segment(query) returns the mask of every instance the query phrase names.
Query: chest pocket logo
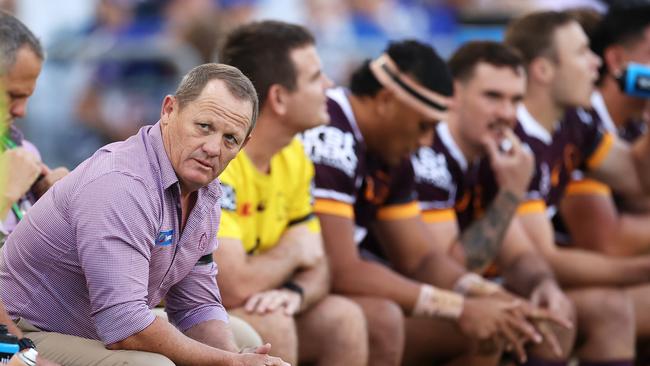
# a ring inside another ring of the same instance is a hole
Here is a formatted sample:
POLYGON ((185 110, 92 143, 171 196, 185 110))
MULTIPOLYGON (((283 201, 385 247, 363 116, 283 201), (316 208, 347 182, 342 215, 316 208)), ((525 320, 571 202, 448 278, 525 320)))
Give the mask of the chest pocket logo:
POLYGON ((168 246, 172 244, 173 242, 173 235, 174 231, 172 228, 171 230, 161 231, 159 233, 156 240, 156 246, 168 246))
POLYGON ((207 234, 204 232, 201 236, 200 238, 198 247, 200 251, 201 251, 205 250, 207 243, 207 234))

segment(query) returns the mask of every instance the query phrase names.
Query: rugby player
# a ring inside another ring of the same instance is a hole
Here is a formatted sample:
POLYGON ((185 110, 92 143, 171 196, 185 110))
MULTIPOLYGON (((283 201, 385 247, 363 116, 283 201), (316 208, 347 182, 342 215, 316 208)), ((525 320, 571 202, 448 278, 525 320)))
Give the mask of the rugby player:
MULTIPOLYGON (((526 88, 526 78, 522 58, 511 48, 497 42, 468 42, 456 51, 449 61, 450 70, 454 78, 454 102, 447 120, 437 126, 433 144, 420 148, 412 158, 418 196, 423 212, 422 217, 431 233, 434 243, 453 255, 470 270, 489 276, 500 275, 508 288, 519 295, 530 298, 533 303, 560 313, 567 319, 574 319, 573 305, 561 291, 549 266, 528 240, 507 240, 501 246, 478 242, 475 246, 454 245, 456 237, 476 234, 487 216, 490 221, 508 220, 512 217, 497 216, 491 207, 473 215, 485 181, 498 184, 499 191, 489 205, 493 206, 501 196, 508 194, 511 188, 503 184, 505 178, 497 175, 496 181, 479 176, 479 162, 488 156, 491 161, 500 154, 511 154, 522 149, 520 141, 512 132, 516 122, 516 108, 523 98, 526 88), (483 269, 488 263, 493 265, 483 269)), ((544 324, 545 342, 532 351, 531 363, 538 365, 548 361, 565 361, 573 347, 574 328, 556 328, 554 333, 544 324)), ((523 196, 528 185, 518 187, 517 194, 523 196)), ((513 222, 508 232, 512 234, 519 223, 513 222)), ((498 169, 489 169, 497 174, 503 172, 498 169)), ((525 204, 520 207, 520 211, 528 209, 525 204)))
MULTIPOLYGON (((498 299, 494 297, 465 297, 451 291, 467 274, 464 269, 430 242, 414 193, 414 174, 408 158, 438 121, 445 119, 452 92, 451 78, 445 64, 431 47, 415 41, 404 41, 391 44, 383 55, 371 62, 365 62, 352 76, 350 91, 342 88, 329 90, 328 108, 331 124, 304 132, 304 146, 315 165, 315 211, 320 219, 326 252, 330 259, 333 292, 359 297, 370 331, 370 350, 377 347, 396 350, 394 359, 370 360, 374 366, 400 363, 402 343, 406 342, 405 365, 430 364, 433 360, 485 365, 496 364, 499 360, 503 337, 518 350, 523 360, 522 344, 529 340, 541 341, 541 336, 526 319, 552 316, 542 309, 534 309, 523 301, 498 299), (363 298, 380 298, 392 300, 394 306, 372 307, 363 298)), ((530 178, 530 170, 520 168, 527 160, 523 154, 501 157, 498 163, 513 186, 530 178)), ((502 222, 481 233, 495 241, 507 226, 502 222)), ((514 211, 518 199, 508 205, 514 211)))

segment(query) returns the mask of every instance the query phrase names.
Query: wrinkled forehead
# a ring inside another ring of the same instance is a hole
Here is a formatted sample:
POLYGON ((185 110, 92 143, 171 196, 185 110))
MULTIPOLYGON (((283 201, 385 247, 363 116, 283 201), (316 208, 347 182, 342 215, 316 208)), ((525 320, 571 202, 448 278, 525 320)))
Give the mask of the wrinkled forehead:
POLYGON ((248 129, 252 123, 253 113, 253 103, 249 100, 245 98, 241 98, 233 94, 227 87, 223 81, 219 80, 212 80, 206 84, 200 95, 193 101, 187 105, 198 109, 200 113, 211 113, 237 124, 240 124, 248 129))

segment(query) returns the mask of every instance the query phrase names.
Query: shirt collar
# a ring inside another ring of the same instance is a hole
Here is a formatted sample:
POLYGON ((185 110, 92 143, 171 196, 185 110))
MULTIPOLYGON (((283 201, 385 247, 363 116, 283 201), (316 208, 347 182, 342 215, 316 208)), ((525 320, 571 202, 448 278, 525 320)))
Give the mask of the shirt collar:
POLYGON ((552 137, 550 133, 532 116, 523 103, 520 103, 517 109, 517 119, 520 124, 527 135, 531 136, 540 140, 547 145, 550 145, 552 142, 552 137))
POLYGON ((602 122, 607 131, 616 133, 616 126, 607 108, 606 104, 602 95, 599 91, 595 91, 592 93, 591 100, 592 108, 596 111, 602 122))
POLYGON ((345 88, 339 87, 326 90, 327 96, 338 104, 344 113, 349 122, 358 141, 363 141, 363 136, 360 131, 350 102, 345 88))
POLYGON ((446 122, 440 122, 436 127, 436 137, 440 139, 454 159, 455 159, 463 171, 467 171, 468 163, 464 155, 457 144, 452 135, 450 131, 446 122))
MULTIPOLYGON (((161 122, 159 121, 149 129, 148 135, 153 152, 158 163, 158 168, 160 172, 162 187, 166 189, 179 183, 178 178, 164 147, 161 127, 161 122)), ((221 192, 219 179, 218 178, 206 186, 199 189, 199 197, 205 197, 215 201, 221 196, 221 192)))
POLYGON ((179 182, 177 176, 164 147, 161 128, 161 122, 159 121, 149 129, 148 135, 154 156, 158 164, 157 168, 160 172, 161 180, 164 190, 179 182))

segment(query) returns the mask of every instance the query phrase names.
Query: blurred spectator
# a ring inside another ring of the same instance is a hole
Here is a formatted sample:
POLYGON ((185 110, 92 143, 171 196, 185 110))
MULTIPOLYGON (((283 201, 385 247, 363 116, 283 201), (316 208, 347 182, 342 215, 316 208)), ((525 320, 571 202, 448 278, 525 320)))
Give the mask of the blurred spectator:
POLYGON ((97 56, 98 63, 87 85, 82 93, 77 108, 79 119, 92 128, 107 142, 121 140, 133 134, 147 121, 156 120, 159 114, 159 95, 171 92, 184 73, 190 68, 201 62, 198 52, 186 43, 185 38, 189 29, 197 21, 213 15, 215 8, 212 0, 198 0, 188 1, 167 0, 139 2, 133 9, 134 17, 132 22, 114 34, 114 45, 104 53, 97 56), (191 59, 186 58, 187 54, 192 55, 191 59))

